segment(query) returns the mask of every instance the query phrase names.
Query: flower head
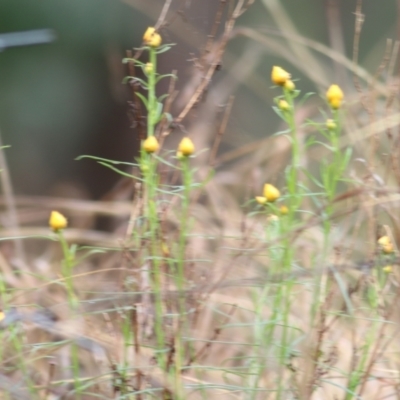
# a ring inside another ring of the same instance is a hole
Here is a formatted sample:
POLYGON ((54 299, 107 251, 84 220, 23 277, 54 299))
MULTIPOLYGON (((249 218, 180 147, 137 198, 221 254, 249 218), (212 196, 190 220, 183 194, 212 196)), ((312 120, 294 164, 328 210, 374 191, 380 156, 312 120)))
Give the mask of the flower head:
POLYGON ((280 196, 280 192, 276 187, 271 184, 268 184, 268 183, 264 185, 263 193, 265 198, 269 201, 267 202, 273 202, 277 200, 280 196))
POLYGON ((390 254, 394 252, 394 247, 390 237, 385 235, 385 236, 380 237, 378 241, 377 241, 380 248, 382 252, 386 254, 390 254))
POLYGON ((155 28, 153 27, 148 27, 144 34, 143 39, 144 43, 149 46, 155 48, 159 47, 161 45, 162 41, 161 35, 157 33, 155 28))
POLYGON ((58 231, 67 227, 68 223, 66 217, 57 211, 52 211, 50 215, 49 221, 49 225, 52 230, 54 231, 58 231))
POLYGON ((272 69, 271 75, 271 79, 274 84, 281 86, 285 85, 285 84, 289 79, 290 81, 291 76, 289 73, 282 68, 278 66, 274 66, 272 69))
POLYGON ((195 152, 195 147, 191 139, 187 137, 184 137, 179 144, 178 148, 178 152, 177 154, 179 158, 179 155, 186 157, 190 156, 191 155, 195 152))
POLYGON ((339 86, 335 84, 334 84, 329 87, 329 88, 326 94, 326 97, 328 102, 332 109, 339 109, 343 100, 344 96, 343 92, 339 86))
POLYGON ((142 144, 144 150, 149 154, 158 151, 159 147, 159 144, 157 138, 154 136, 150 136, 146 139, 144 140, 143 145, 142 144))

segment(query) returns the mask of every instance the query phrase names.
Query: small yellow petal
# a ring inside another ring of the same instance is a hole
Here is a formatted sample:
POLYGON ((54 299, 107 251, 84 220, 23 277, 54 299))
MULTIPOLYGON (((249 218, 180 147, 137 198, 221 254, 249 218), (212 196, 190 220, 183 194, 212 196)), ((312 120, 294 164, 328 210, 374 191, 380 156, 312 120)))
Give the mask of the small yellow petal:
POLYGON ((49 222, 49 227, 55 231, 57 231, 66 228, 68 224, 67 219, 60 213, 56 211, 52 211, 50 215, 49 222))
POLYGON ((192 155, 195 151, 195 147, 191 139, 187 137, 184 137, 179 144, 178 149, 178 154, 180 153, 181 155, 186 157, 192 155))
POLYGON ((273 202, 277 200, 280 196, 280 191, 274 186, 270 184, 265 184, 264 187, 263 193, 265 198, 270 202, 273 202))
POLYGON ((282 68, 278 66, 274 66, 272 69, 271 75, 271 79, 274 84, 282 86, 289 80, 290 80, 291 76, 289 73, 282 68))
POLYGON ((157 152, 159 148, 159 144, 157 138, 154 136, 149 136, 143 143, 143 148, 146 152, 150 154, 151 153, 157 152))

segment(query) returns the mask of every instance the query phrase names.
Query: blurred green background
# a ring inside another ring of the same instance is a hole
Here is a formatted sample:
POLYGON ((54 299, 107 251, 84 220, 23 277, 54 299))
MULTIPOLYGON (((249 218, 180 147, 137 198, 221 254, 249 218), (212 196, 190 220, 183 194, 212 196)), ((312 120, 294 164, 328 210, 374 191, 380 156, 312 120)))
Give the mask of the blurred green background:
MULTIPOLYGON (((6 151, 15 188, 18 194, 44 194, 67 195, 56 190, 59 184, 70 183, 81 191, 82 195, 91 198, 100 198, 118 178, 114 173, 89 160, 75 161, 76 156, 87 154, 108 158, 129 161, 133 160, 138 144, 136 130, 130 126, 127 102, 130 98, 129 88, 120 83, 127 71, 121 61, 127 49, 140 45, 142 35, 147 26, 154 24, 164 4, 164 0, 0 0, 0 33, 50 28, 56 32, 57 40, 52 44, 8 49, 0 54, 0 126, 3 143, 12 146, 6 151)), ((283 7, 299 34, 331 46, 329 29, 337 29, 343 36, 345 54, 351 58, 354 32, 354 14, 356 0, 257 0, 247 13, 239 19, 238 25, 251 28, 278 42, 281 29, 272 10, 275 3, 283 7), (338 20, 331 21, 332 7, 338 9, 338 20)), ((246 78, 238 86, 229 132, 225 138, 225 149, 237 147, 273 133, 280 123, 270 110, 274 93, 270 90, 269 76, 272 65, 280 64, 301 80, 301 90, 318 91, 316 84, 304 68, 298 68, 302 61, 295 56, 289 61, 272 49, 260 44, 257 48, 261 57, 250 74, 263 84, 256 91, 246 78)), ((160 70, 166 73, 178 68, 179 87, 183 88, 190 78, 192 65, 190 59, 199 55, 212 25, 218 4, 218 0, 174 0, 167 19, 172 23, 162 30, 164 41, 177 43, 173 50, 160 57, 160 70), (182 10, 182 14, 175 13, 178 8, 182 10)), ((362 33, 360 49, 360 64, 372 72, 378 67, 384 53, 386 38, 398 39, 396 0, 363 0, 363 8, 366 18, 362 33)), ((231 41, 221 72, 215 78, 216 83, 225 78, 236 61, 253 43, 249 38, 239 37, 231 41)), ((332 68, 332 63, 321 55, 321 67, 332 68)), ((332 81, 346 79, 347 75, 339 75, 332 69, 332 81)))

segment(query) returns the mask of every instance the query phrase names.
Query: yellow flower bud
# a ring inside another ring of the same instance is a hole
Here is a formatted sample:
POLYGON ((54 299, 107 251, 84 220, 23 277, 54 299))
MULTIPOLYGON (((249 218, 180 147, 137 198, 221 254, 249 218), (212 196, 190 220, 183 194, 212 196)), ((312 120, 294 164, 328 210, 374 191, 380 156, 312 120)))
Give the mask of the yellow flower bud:
POLYGON ((341 89, 338 85, 332 84, 329 88, 326 94, 326 97, 328 102, 332 109, 336 109, 340 108, 342 101, 344 97, 343 91, 341 89))
POLYGON ((49 221, 49 225, 52 230, 57 231, 58 231, 67 227, 68 223, 66 218, 60 213, 56 211, 52 211, 50 215, 49 221))
POLYGON ((277 200, 280 196, 280 191, 274 186, 270 184, 265 184, 264 187, 263 193, 265 198, 270 202, 273 202, 277 200))
POLYGON ((159 47, 161 45, 162 41, 161 35, 157 33, 154 27, 148 27, 144 34, 143 39, 144 43, 149 46, 155 48, 159 47))
POLYGON ((153 70, 154 68, 152 63, 148 62, 144 67, 144 72, 147 74, 151 74, 149 73, 153 72, 153 70))
POLYGON ((389 236, 383 236, 378 240, 378 244, 382 252, 386 254, 390 254, 394 252, 394 247, 391 240, 389 236))
POLYGON ((387 265, 383 267, 382 269, 385 273, 389 273, 388 274, 393 272, 393 266, 391 265, 387 265))
POLYGON ((283 86, 290 79, 291 75, 286 71, 282 68, 278 66, 274 66, 272 69, 271 78, 272 82, 277 85, 283 86))
POLYGON ((289 212, 289 210, 287 206, 285 205, 281 205, 279 211, 280 209, 280 213, 283 215, 287 215, 289 212))
POLYGON ((328 119, 326 122, 326 126, 328 130, 333 130, 337 128, 336 122, 331 119, 328 119))
POLYGON ((149 136, 143 143, 143 148, 148 154, 158 151, 159 147, 159 144, 157 138, 154 136, 149 136))
POLYGON ((184 137, 179 144, 178 149, 177 156, 179 153, 183 156, 186 157, 192 155, 195 151, 195 147, 191 139, 187 137, 184 137))
POLYGON ((255 198, 257 202, 258 203, 262 205, 266 203, 267 202, 267 198, 263 196, 256 196, 255 198))
POLYGON ((289 103, 285 100, 281 99, 280 101, 279 99, 278 105, 279 109, 283 111, 287 111, 291 108, 290 107, 289 103))
POLYGON ((291 92, 293 92, 296 88, 295 83, 291 80, 290 79, 288 80, 284 83, 284 88, 291 92))

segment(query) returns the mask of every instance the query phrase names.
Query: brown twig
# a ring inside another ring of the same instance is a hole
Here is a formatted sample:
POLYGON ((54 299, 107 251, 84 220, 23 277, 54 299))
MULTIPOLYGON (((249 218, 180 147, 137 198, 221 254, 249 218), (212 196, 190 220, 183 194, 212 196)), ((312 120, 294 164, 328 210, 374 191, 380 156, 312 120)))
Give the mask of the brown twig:
POLYGON ((216 157, 220 143, 225 132, 229 119, 233 104, 234 100, 234 96, 230 96, 227 106, 225 107, 225 111, 219 128, 212 148, 210 153, 209 164, 212 169, 215 165, 216 157))

